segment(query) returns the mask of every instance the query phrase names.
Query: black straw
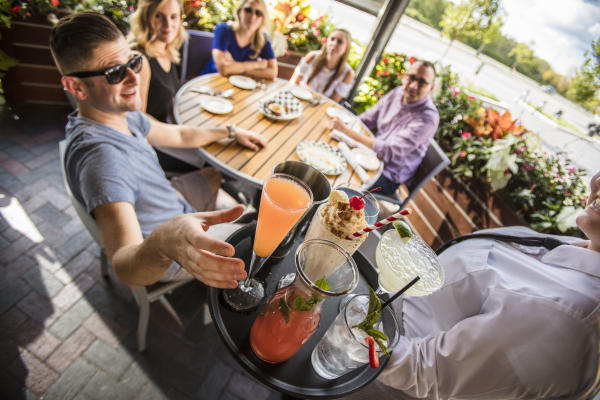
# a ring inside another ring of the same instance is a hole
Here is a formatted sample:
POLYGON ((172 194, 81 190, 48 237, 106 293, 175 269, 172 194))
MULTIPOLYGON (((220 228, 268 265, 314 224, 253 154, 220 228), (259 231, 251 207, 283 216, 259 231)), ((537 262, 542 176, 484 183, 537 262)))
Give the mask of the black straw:
POLYGON ((417 276, 414 279, 407 284, 399 291, 392 296, 392 297, 382 304, 382 309, 386 307, 390 304, 401 295, 416 283, 420 278, 421 277, 417 276))

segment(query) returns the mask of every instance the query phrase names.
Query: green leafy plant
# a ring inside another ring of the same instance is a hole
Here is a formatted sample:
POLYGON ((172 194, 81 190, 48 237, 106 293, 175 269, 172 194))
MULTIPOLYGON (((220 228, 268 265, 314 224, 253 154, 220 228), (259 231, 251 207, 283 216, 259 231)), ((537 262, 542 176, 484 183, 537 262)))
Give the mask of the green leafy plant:
POLYGON ((218 23, 228 21, 234 19, 234 13, 237 2, 234 0, 222 0, 218 1, 202 0, 186 0, 184 3, 184 11, 185 17, 184 22, 187 28, 212 32, 218 23))
POLYGON ((405 72, 407 62, 414 62, 414 57, 408 58, 406 55, 398 53, 389 53, 385 52, 382 56, 372 73, 366 78, 360 86, 357 94, 354 99, 354 108, 357 113, 361 113, 376 103, 385 93, 402 84, 402 78, 405 72))

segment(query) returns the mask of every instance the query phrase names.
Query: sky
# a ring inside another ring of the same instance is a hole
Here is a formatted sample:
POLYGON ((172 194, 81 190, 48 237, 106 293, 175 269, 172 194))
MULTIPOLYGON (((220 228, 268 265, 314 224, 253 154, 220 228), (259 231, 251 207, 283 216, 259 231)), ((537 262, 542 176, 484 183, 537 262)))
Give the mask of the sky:
POLYGON ((600 0, 502 0, 502 6, 506 13, 502 30, 505 35, 510 36, 520 42, 534 42, 533 48, 537 56, 548 61, 555 71, 567 76, 572 76, 585 60, 585 52, 590 49, 592 40, 600 39, 600 0))

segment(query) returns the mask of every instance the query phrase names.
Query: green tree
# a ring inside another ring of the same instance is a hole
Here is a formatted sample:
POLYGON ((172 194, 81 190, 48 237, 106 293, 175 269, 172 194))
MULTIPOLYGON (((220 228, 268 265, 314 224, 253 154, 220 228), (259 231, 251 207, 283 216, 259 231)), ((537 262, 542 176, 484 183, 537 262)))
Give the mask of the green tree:
MULTIPOLYGON (((459 3, 458 5, 448 4, 444 12, 441 24, 443 35, 450 39, 450 43, 442 58, 444 58, 455 40, 468 41, 469 38, 478 40, 483 43, 485 34, 489 29, 499 29, 502 25, 502 18, 500 4, 500 0, 469 0, 459 3)), ((487 36, 486 40, 493 40, 494 34, 491 38, 487 36)))
POLYGON ((571 79, 569 89, 566 94, 568 98, 580 104, 589 110, 595 112, 600 111, 600 38, 592 42, 591 50, 586 53, 586 58, 582 66, 577 72, 575 76, 571 79))
MULTIPOLYGON (((514 57, 515 61, 512 66, 512 68, 516 68, 520 65, 534 64, 534 53, 532 49, 527 44, 523 43, 519 43, 512 49, 511 49, 508 55, 514 57)), ((530 42, 531 46, 535 42, 530 42)))
POLYGON ((438 30, 441 29, 440 23, 441 23, 443 15, 448 3, 446 0, 413 0, 409 3, 405 14, 438 30))

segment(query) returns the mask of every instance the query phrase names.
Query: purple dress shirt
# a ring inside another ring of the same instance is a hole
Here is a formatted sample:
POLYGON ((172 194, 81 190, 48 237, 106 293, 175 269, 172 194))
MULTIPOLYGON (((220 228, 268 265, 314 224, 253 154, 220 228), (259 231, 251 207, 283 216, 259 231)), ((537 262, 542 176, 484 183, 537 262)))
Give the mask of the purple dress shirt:
POLYGON ((372 131, 376 131, 373 148, 379 159, 384 162, 383 175, 394 182, 401 184, 409 180, 424 157, 430 141, 434 137, 439 121, 439 113, 429 95, 417 103, 402 104, 403 87, 397 87, 383 97, 373 106, 360 115, 361 121, 372 131))

